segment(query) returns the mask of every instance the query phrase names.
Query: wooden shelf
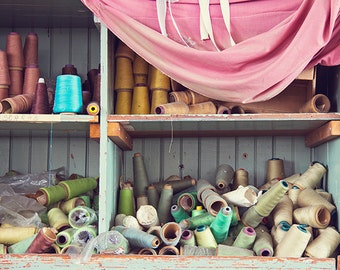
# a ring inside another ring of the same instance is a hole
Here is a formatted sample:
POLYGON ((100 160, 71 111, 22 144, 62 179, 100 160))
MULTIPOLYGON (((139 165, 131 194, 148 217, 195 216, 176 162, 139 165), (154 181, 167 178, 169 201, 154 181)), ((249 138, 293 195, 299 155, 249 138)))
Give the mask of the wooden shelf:
MULTIPOLYGON (((313 135, 316 129, 323 133, 318 129, 331 121, 335 123, 340 120, 340 114, 336 113, 287 113, 285 114, 238 114, 228 115, 111 115, 107 118, 109 123, 118 123, 126 130, 127 134, 133 138, 168 137, 215 137, 222 136, 226 137, 235 136, 307 136, 306 145, 310 147, 318 145, 319 138, 324 142, 333 139, 338 136, 336 132, 332 135, 313 135)), ((108 134, 112 133, 113 126, 109 126, 108 134)), ((129 149, 131 146, 125 145, 124 149, 129 149)))
POLYGON ((44 130, 52 128, 57 130, 70 131, 88 130, 91 123, 99 123, 99 116, 83 115, 78 115, 56 114, 0 114, 0 130, 16 130, 20 129, 29 130, 44 130))

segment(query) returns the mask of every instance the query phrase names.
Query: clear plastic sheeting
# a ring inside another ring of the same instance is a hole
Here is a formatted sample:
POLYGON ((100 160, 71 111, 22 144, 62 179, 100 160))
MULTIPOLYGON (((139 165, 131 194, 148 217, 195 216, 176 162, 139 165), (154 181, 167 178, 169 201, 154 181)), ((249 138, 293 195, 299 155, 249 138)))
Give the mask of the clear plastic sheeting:
POLYGON ((133 50, 151 64, 182 85, 198 93, 216 100, 245 103, 268 100, 283 91, 303 70, 318 65, 340 65, 340 23, 339 12, 340 2, 336 0, 323 1, 303 0, 276 1, 272 0, 229 0, 229 11, 224 0, 222 6, 220 0, 209 0, 209 7, 201 8, 198 0, 166 1, 165 22, 158 15, 164 13, 164 1, 148 0, 81 0, 108 29, 133 50), (201 14, 206 23, 202 24, 210 27, 209 34, 202 37, 201 14), (163 3, 161 13, 157 8, 157 3, 163 3), (230 11, 230 26, 227 18, 230 11), (211 16, 209 21, 207 15, 211 16))

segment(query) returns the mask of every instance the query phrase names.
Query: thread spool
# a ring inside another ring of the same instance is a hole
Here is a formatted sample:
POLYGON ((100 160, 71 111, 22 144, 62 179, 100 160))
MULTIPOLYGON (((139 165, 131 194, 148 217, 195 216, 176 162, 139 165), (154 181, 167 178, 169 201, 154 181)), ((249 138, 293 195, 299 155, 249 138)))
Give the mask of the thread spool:
POLYGON ((156 208, 156 210, 159 202, 159 194, 157 190, 153 184, 152 184, 148 186, 147 191, 147 195, 149 204, 156 208))
POLYGON ((11 98, 6 98, 2 100, 1 101, 2 113, 7 114, 23 113, 27 112, 31 110, 32 102, 33 99, 31 95, 27 94, 21 94, 23 95, 18 95, 11 98))
POLYGON ((146 190, 149 184, 149 181, 147 173, 144 162, 144 159, 141 153, 135 153, 133 157, 133 166, 134 186, 134 194, 136 197, 144 195, 146 195, 146 190))
POLYGON ((133 70, 135 86, 136 85, 142 86, 141 85, 147 86, 148 81, 148 77, 149 63, 143 59, 140 55, 136 54, 135 58, 133 62, 133 70))
POLYGON ((0 85, 3 86, 9 86, 11 82, 10 77, 9 68, 8 64, 6 51, 0 50, 0 85))
POLYGON ((114 229, 115 230, 121 233, 129 242, 131 246, 136 247, 147 248, 151 248, 155 249, 158 248, 161 242, 159 238, 156 236, 140 230, 133 228, 126 228, 122 226, 115 226, 114 229))
POLYGON ((230 185, 234 177, 234 171, 233 167, 228 164, 222 164, 217 167, 216 171, 215 180, 217 189, 218 188, 221 190, 230 185))
POLYGON ((217 110, 217 109, 214 103, 210 101, 208 101, 206 102, 198 103, 189 105, 189 114, 216 114, 217 110))
POLYGON ((187 189, 194 187, 196 184, 196 180, 192 178, 187 178, 189 179, 173 180, 168 180, 161 182, 156 182, 152 183, 152 184, 160 193, 164 186, 165 185, 170 185, 172 188, 175 194, 187 189))
POLYGON ((177 200, 177 204, 181 207, 186 211, 188 212, 192 212, 195 208, 197 205, 197 192, 184 192, 179 196, 177 200))
POLYGON ((302 191, 298 188, 296 186, 294 189, 294 187, 288 190, 288 195, 291 200, 293 204, 293 209, 296 209, 298 206, 297 202, 299 194, 302 191))
POLYGON ((198 246, 208 248, 217 248, 217 244, 215 239, 210 229, 210 227, 203 225, 201 225, 197 227, 194 232, 196 240, 198 246))
POLYGON ((17 95, 19 95, 23 93, 23 87, 24 75, 23 68, 19 67, 9 67, 10 80, 10 84, 8 90, 8 95, 9 97, 13 97, 17 95))
POLYGON ((72 227, 77 229, 81 227, 91 225, 97 222, 98 218, 96 212, 92 209, 88 207, 84 206, 78 206, 73 209, 70 212, 68 216, 68 221, 69 223, 72 227))
POLYGON ((244 186, 244 187, 249 185, 249 175, 248 171, 242 168, 240 168, 235 171, 235 173, 232 188, 234 190, 238 188, 239 185, 244 186))
POLYGON ((49 225, 54 228, 58 231, 61 231, 65 229, 70 227, 70 226, 67 215, 59 208, 54 207, 49 210, 47 214, 48 216, 49 225))
POLYGON ((58 185, 63 187, 66 191, 66 198, 67 200, 78 196, 93 190, 98 187, 97 179, 92 177, 88 177, 90 178, 80 178, 72 180, 68 180, 60 181, 58 185))
POLYGON ((219 105, 217 108, 217 112, 215 113, 220 114, 231 114, 231 111, 229 107, 223 105, 219 105))
POLYGON ((268 216, 287 191, 289 187, 288 183, 286 181, 282 180, 281 180, 271 188, 262 195, 259 199, 257 203, 254 207, 257 213, 258 212, 261 216, 265 217, 268 216))
POLYGON ((262 256, 271 257, 274 255, 274 251, 272 238, 266 226, 262 225, 259 225, 255 230, 256 234, 256 238, 254 243, 253 248, 254 251, 257 256, 262 256))
POLYGON ((21 241, 22 241, 27 238, 32 236, 37 233, 37 228, 33 227, 15 227, 13 226, 9 227, 5 227, 1 224, 0 231, 0 243, 7 245, 12 245, 21 241))
POLYGON ((86 206, 85 200, 79 197, 75 197, 68 200, 60 202, 59 207, 66 215, 73 209, 78 206, 86 206))
POLYGON ((246 113, 245 109, 241 106, 240 105, 236 105, 234 106, 233 106, 230 108, 231 114, 244 114, 246 113))
POLYGON ((53 110, 54 113, 82 113, 82 93, 81 78, 76 75, 59 75, 57 77, 55 95, 53 110))
POLYGON ((310 206, 321 205, 327 208, 332 215, 336 210, 336 206, 331 203, 319 194, 313 189, 309 188, 305 188, 305 189, 300 191, 297 200, 297 205, 300 207, 305 207, 310 206))
POLYGON ((39 231, 37 235, 31 244, 26 251, 26 253, 43 253, 48 250, 51 246, 56 240, 56 234, 54 230, 50 228, 46 227, 42 227, 39 231))
POLYGON ((121 58, 125 58, 129 59, 129 61, 133 62, 135 59, 136 55, 134 51, 123 42, 120 40, 119 40, 117 48, 115 53, 115 57, 118 59, 121 58))
POLYGON ((213 221, 214 221, 216 217, 211 215, 207 212, 206 212, 197 216, 193 216, 180 222, 180 226, 184 229, 188 229, 193 230, 200 226, 206 225, 204 226, 210 226, 213 221))
MULTIPOLYGON (((24 254, 28 248, 32 243, 37 235, 38 234, 35 234, 19 242, 9 246, 8 247, 7 249, 8 253, 19 254, 24 254)), ((0 246, 0 248, 2 248, 1 245, 3 245, 2 243, 0 246)), ((3 254, 1 251, 0 252, 0 254, 3 254)))
POLYGON ((243 224, 246 226, 250 226, 254 228, 256 228, 262 221, 264 217, 257 212, 254 204, 254 206, 249 207, 242 215, 241 219, 243 224))
POLYGON ((210 98, 200 94, 192 90, 188 89, 187 91, 188 95, 190 95, 191 104, 196 104, 203 103, 207 102, 211 100, 210 98))
POLYGON ((331 256, 336 250, 340 243, 340 235, 338 231, 333 227, 328 227, 320 231, 319 234, 311 243, 309 243, 305 250, 304 254, 308 257, 315 258, 327 258, 331 256))
POLYGON ((147 86, 139 86, 135 85, 133 89, 132 105, 131 110, 131 114, 149 114, 150 112, 149 93, 147 86))
POLYGON ((100 106, 98 102, 97 101, 93 101, 89 103, 88 103, 86 107, 87 114, 90 115, 98 115, 100 111, 100 106))
POLYGON ((71 244, 73 240, 73 237, 75 233, 77 230, 74 228, 68 228, 64 230, 57 233, 56 238, 56 243, 58 246, 62 248, 71 244))
POLYGON ((40 70, 38 66, 36 65, 30 65, 25 68, 24 72, 23 91, 22 89, 23 94, 29 94, 34 95, 38 81, 40 77, 40 70))
POLYGON ((316 94, 302 106, 299 110, 300 113, 325 113, 329 112, 331 106, 329 98, 326 95, 322 94, 316 94))
POLYGON ((256 231, 251 227, 247 226, 243 228, 237 236, 233 244, 233 246, 241 248, 250 249, 251 249, 255 241, 256 237, 256 231))
POLYGON ((293 224, 285 235, 285 236, 278 244, 275 249, 274 256, 279 257, 295 257, 297 258, 302 256, 304 252, 311 237, 311 236, 310 232, 303 227, 303 226, 295 224, 293 224))
POLYGON ((218 212, 219 212, 221 208, 226 207, 228 206, 227 202, 218 194, 216 192, 205 197, 202 196, 202 199, 204 199, 203 203, 208 212, 213 216, 216 216, 218 212))
POLYGON ((176 205, 172 205, 171 208, 171 214, 176 222, 179 223, 181 220, 189 218, 189 216, 187 212, 180 206, 176 205))
POLYGON ((44 78, 39 78, 36 87, 33 100, 32 103, 31 113, 34 114, 47 114, 51 113, 48 97, 47 86, 44 78))
POLYGON ((171 103, 182 102, 186 104, 186 105, 190 105, 192 103, 191 96, 188 91, 174 91, 169 93, 169 102, 171 103))
POLYGON ((72 64, 66 64, 62 69, 62 75, 78 75, 77 68, 72 64))
POLYGON ((66 191, 63 187, 59 185, 54 185, 56 186, 53 186, 41 188, 37 191, 35 195, 36 199, 41 205, 48 206, 60 201, 63 199, 65 199, 67 195, 66 191))
POLYGON ((23 68, 24 64, 24 58, 22 42, 21 37, 17 32, 11 32, 7 35, 6 44, 6 50, 8 59, 8 63, 9 67, 14 67, 23 68))
POLYGON ((180 237, 181 239, 182 230, 178 223, 174 222, 168 222, 161 227, 160 233, 160 237, 163 242, 166 245, 170 245, 175 246, 179 243, 180 237))
POLYGON ((223 244, 219 244, 216 250, 216 255, 219 256, 254 256, 254 252, 253 251, 248 249, 225 245, 223 244))
POLYGON ((205 179, 199 179, 197 182, 197 198, 199 202, 203 202, 202 195, 203 192, 208 189, 213 191, 216 192, 216 188, 212 185, 205 179))
POLYGON ((154 249, 148 248, 143 248, 138 251, 138 255, 157 255, 157 253, 154 249))
POLYGON ((271 234, 273 242, 273 246, 276 247, 281 241, 285 236, 286 234, 289 230, 291 226, 291 225, 284 221, 283 221, 277 226, 274 225, 271 230, 271 234))
POLYGON ((327 227, 329 225, 331 218, 330 212, 329 211, 326 207, 318 205, 312 205, 314 206, 309 206, 298 208, 294 210, 293 215, 295 222, 301 224, 307 224, 311 226, 311 227, 323 229, 327 227))
POLYGON ((187 245, 188 246, 196 246, 196 242, 194 232, 190 230, 184 229, 186 230, 182 230, 182 232, 180 240, 180 245, 183 246, 187 245))
POLYGON ((24 66, 27 67, 33 64, 33 65, 37 65, 39 64, 38 59, 38 35, 35 33, 31 32, 26 35, 23 51, 24 59, 24 66))
POLYGON ((217 243, 217 244, 221 244, 227 237, 228 236, 229 228, 231 224, 232 216, 232 210, 231 208, 227 206, 228 207, 221 208, 217 215, 216 214, 216 219, 211 223, 210 228, 212 232, 217 243))
POLYGON ((159 251, 158 255, 179 255, 180 253, 180 252, 177 247, 173 246, 163 246, 159 251))
POLYGON ((119 193, 118 212, 118 214, 133 215, 134 215, 135 211, 134 200, 134 196, 132 187, 124 185, 120 190, 119 193))
POLYGON ((149 68, 149 88, 151 92, 151 105, 150 112, 152 115, 155 111, 155 108, 162 104, 164 104, 168 103, 168 93, 170 90, 170 78, 154 66, 150 65, 149 68))
POLYGON ((77 229, 73 236, 73 243, 79 246, 84 247, 85 247, 88 242, 89 242, 97 236, 97 228, 94 226, 84 226, 78 229, 77 229))
POLYGON ((285 177, 284 167, 284 163, 282 159, 278 158, 274 158, 267 160, 267 165, 266 180, 267 182, 271 180, 276 178, 280 179, 284 179, 285 177))
POLYGON ((159 203, 157 209, 157 211, 160 223, 162 225, 172 220, 171 209, 172 202, 173 196, 173 190, 171 185, 166 185, 168 184, 164 185, 160 195, 159 203))
POLYGON ((60 254, 80 254, 82 251, 82 247, 79 246, 75 244, 71 244, 69 245, 64 247, 60 250, 60 254))
POLYGON ((189 107, 184 102, 180 101, 178 102, 174 102, 170 103, 160 104, 156 107, 153 113, 158 114, 188 114, 189 112, 189 107))
POLYGON ((193 209, 191 215, 192 213, 192 217, 198 216, 202 214, 207 213, 206 209, 202 209, 204 208, 200 205, 197 205, 195 209, 193 209))
POLYGON ((291 199, 290 199, 288 195, 284 195, 280 201, 278 203, 273 210, 271 214, 273 218, 274 224, 276 227, 280 222, 284 221, 288 222, 291 226, 293 219, 293 203, 291 199))
POLYGON ((142 196, 138 196, 136 199, 136 207, 137 211, 141 206, 145 205, 148 205, 148 197, 145 195, 140 195, 142 196))
POLYGON ((321 163, 319 162, 313 162, 305 172, 301 174, 299 178, 294 182, 294 185, 298 187, 300 189, 310 188, 314 189, 319 186, 323 176, 324 176, 327 171, 326 167, 321 163))
POLYGON ((136 217, 134 216, 129 216, 131 215, 124 217, 122 221, 122 224, 124 227, 137 229, 142 231, 143 229, 143 228, 139 223, 136 217))
POLYGON ((140 225, 147 229, 151 227, 159 225, 159 221, 157 213, 157 210, 151 205, 141 205, 139 209, 138 209, 136 213, 136 217, 140 225))

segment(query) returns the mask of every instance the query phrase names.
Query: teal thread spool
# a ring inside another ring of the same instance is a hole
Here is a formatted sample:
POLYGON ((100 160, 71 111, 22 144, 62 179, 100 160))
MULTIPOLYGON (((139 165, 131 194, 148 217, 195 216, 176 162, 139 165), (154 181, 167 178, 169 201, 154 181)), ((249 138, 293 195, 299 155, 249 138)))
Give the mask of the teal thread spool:
POLYGON ((81 113, 83 109, 82 93, 82 89, 81 78, 76 75, 60 75, 57 76, 54 102, 53 113, 81 113))
POLYGON ((98 184, 96 178, 91 177, 89 178, 81 178, 73 180, 68 180, 62 181, 57 185, 64 187, 66 191, 67 196, 66 198, 67 200, 78 196, 83 194, 96 188, 98 184))
POLYGON ((216 217, 215 220, 211 223, 210 228, 214 236, 217 243, 220 244, 225 240, 228 235, 228 233, 230 226, 232 218, 232 209, 229 207, 223 207, 225 208, 221 208, 216 217))
POLYGON ((133 247, 149 248, 153 248, 154 249, 159 247, 161 240, 156 236, 148 233, 135 228, 130 228, 122 226, 116 226, 112 229, 119 232, 128 240, 130 245, 133 247))
POLYGON ((178 223, 184 219, 190 218, 189 217, 189 216, 187 212, 181 207, 177 205, 172 205, 171 210, 171 214, 174 218, 177 223, 178 223))
POLYGON ((198 246, 208 248, 217 248, 217 244, 215 239, 209 227, 210 226, 200 225, 194 231, 197 243, 198 246))

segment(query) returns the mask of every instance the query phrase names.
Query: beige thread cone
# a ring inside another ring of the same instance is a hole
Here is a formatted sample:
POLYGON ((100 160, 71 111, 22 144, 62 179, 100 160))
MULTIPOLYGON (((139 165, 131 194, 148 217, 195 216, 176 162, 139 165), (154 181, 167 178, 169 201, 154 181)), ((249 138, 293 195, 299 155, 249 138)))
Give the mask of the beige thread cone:
POLYGON ((327 171, 326 167, 322 164, 318 162, 313 162, 305 172, 301 174, 299 178, 294 182, 294 185, 300 188, 301 190, 309 187, 310 188, 314 189, 319 186, 323 176, 324 176, 327 171))
POLYGON ((306 188, 300 192, 298 197, 297 200, 297 204, 299 207, 303 207, 317 205, 322 205, 326 207, 329 211, 331 214, 336 210, 336 206, 331 203, 326 199, 319 194, 313 189, 309 188, 306 188))
POLYGON ((178 101, 180 102, 175 102, 163 104, 159 104, 155 109, 154 113, 159 114, 188 114, 189 112, 189 108, 184 102, 178 101))
POLYGON ((295 222, 299 224, 307 224, 315 228, 321 228, 321 229, 325 228, 329 225, 331 218, 331 216, 329 210, 325 207, 321 205, 312 205, 314 206, 309 206, 298 208, 294 210, 293 215, 295 222))

